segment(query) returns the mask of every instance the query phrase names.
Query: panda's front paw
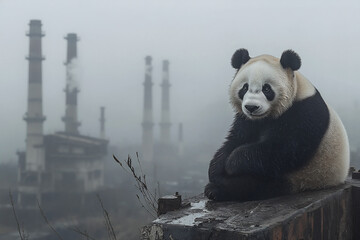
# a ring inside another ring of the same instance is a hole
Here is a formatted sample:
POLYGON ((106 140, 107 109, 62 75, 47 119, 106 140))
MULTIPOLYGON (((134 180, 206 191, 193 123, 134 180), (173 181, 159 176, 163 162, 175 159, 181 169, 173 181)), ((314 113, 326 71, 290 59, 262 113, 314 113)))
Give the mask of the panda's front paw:
POLYGON ((226 161, 225 166, 225 170, 228 175, 231 176, 237 175, 243 173, 244 163, 243 161, 245 161, 244 154, 245 150, 243 149, 245 148, 239 147, 232 152, 226 161))
POLYGON ((222 199, 223 195, 221 190, 219 186, 213 183, 208 183, 205 188, 204 192, 205 196, 211 200, 213 200, 218 201, 222 199))
POLYGON ((226 162, 225 166, 225 170, 226 172, 229 176, 233 176, 241 173, 241 165, 240 163, 241 159, 234 157, 229 157, 226 162))
POLYGON ((227 174, 227 175, 232 176, 236 174, 237 172, 237 165, 236 160, 232 159, 228 159, 226 162, 225 166, 225 170, 227 174))

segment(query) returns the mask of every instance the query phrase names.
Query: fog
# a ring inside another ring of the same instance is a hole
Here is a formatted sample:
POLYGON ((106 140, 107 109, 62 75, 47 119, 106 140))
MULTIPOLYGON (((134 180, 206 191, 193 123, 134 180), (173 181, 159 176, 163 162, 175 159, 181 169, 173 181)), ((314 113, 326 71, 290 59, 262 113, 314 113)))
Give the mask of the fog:
MULTIPOLYGON (((251 56, 268 54, 280 57, 285 49, 294 49, 303 60, 300 70, 316 87, 326 101, 336 109, 343 121, 348 132, 351 148, 356 159, 360 158, 360 134, 358 128, 360 104, 359 60, 360 44, 360 1, 340 1, 331 0, 305 1, 266 0, 246 1, 231 0, 221 1, 214 0, 180 1, 158 0, 104 0, 61 0, 56 1, 40 0, 0 0, 0 208, 1 212, 0 226, 10 224, 8 218, 13 218, 8 199, 8 188, 13 189, 15 197, 21 184, 18 175, 18 159, 16 152, 25 150, 26 124, 23 117, 27 110, 28 78, 28 62, 25 58, 29 53, 29 38, 25 36, 31 19, 41 20, 45 36, 42 40, 42 51, 46 59, 42 64, 43 99, 44 133, 49 134, 64 130, 65 101, 66 71, 76 80, 71 87, 80 88, 77 101, 80 135, 100 137, 100 106, 106 106, 106 137, 109 141, 105 165, 104 184, 99 190, 117 225, 124 239, 134 239, 140 226, 151 220, 135 201, 136 192, 131 177, 120 173, 110 155, 115 154, 122 159, 141 150, 144 91, 145 56, 152 55, 153 108, 155 148, 164 159, 159 158, 154 171, 148 173, 160 182, 162 193, 171 193, 178 191, 186 197, 200 193, 206 183, 208 162, 225 137, 233 118, 234 113, 229 103, 228 89, 235 72, 230 63, 231 56, 237 48, 247 48, 251 56), (169 60, 170 84, 171 141, 177 145, 178 124, 183 123, 185 152, 182 157, 176 156, 170 161, 158 145, 161 101, 162 60, 169 60), (69 33, 76 33, 79 37, 77 57, 66 70, 64 63, 66 59, 66 41, 64 37, 69 33)), ((94 196, 86 195, 95 193, 87 190, 81 197, 88 196, 87 200, 79 208, 65 202, 45 209, 54 221, 63 215, 66 223, 73 214, 71 207, 77 210, 74 218, 94 233, 103 231, 101 212, 96 212, 98 205, 94 196)), ((26 227, 31 227, 33 214, 25 213, 23 217, 26 227)), ((86 165, 91 175, 83 175, 91 180, 96 177, 90 165, 86 165)), ((82 167, 76 167, 78 176, 82 167)), ((41 232, 37 226, 32 226, 37 231, 41 232)))
MULTIPOLYGON (((234 73, 229 60, 237 48, 247 48, 252 56, 265 53, 280 57, 283 50, 291 48, 298 52, 302 59, 303 64, 300 71, 312 81, 326 99, 343 115, 349 114, 345 109, 351 109, 359 99, 358 92, 360 83, 358 78, 360 41, 359 15, 360 5, 359 1, 291 1, 229 1, 202 0, 194 1, 90 1, 2 0, 0 6, 0 106, 1 112, 0 161, 14 160, 16 150, 25 148, 25 122, 21 119, 26 111, 28 62, 24 58, 28 53, 28 39, 25 35, 30 19, 41 19, 46 35, 43 39, 43 53, 47 59, 43 62, 43 94, 44 114, 47 118, 44 125, 45 134, 63 130, 64 125, 61 119, 65 110, 65 66, 66 42, 63 38, 67 33, 76 32, 81 39, 78 45, 78 65, 80 69, 79 119, 82 123, 80 130, 81 134, 99 136, 99 106, 106 106, 106 133, 112 145, 140 142, 143 98, 144 57, 150 54, 153 58, 154 122, 160 122, 160 99, 161 63, 164 59, 170 60, 171 104, 172 133, 175 140, 179 121, 184 123, 185 142, 190 145, 198 142, 211 141, 215 144, 222 142, 234 114, 228 102, 228 87, 234 73)), ((155 136, 159 126, 154 126, 155 136)), ((354 113, 351 118, 358 117, 354 113)))

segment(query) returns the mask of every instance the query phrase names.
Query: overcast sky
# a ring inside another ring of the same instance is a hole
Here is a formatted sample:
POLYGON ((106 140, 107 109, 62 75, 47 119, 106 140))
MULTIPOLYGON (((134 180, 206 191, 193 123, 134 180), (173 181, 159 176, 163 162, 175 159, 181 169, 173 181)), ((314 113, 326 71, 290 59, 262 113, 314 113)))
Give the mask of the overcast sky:
MULTIPOLYGON (((97 0, 0 0, 0 161, 7 161, 11 158, 16 158, 15 151, 25 149, 25 123, 22 119, 27 107, 28 63, 24 58, 28 53, 28 39, 25 35, 30 19, 41 19, 46 35, 43 39, 43 53, 47 59, 43 62, 43 99, 45 120, 44 129, 46 134, 65 129, 61 119, 65 111, 65 66, 66 41, 62 38, 68 33, 77 33, 81 39, 78 45, 78 50, 81 91, 78 96, 78 117, 81 122, 80 133, 99 137, 99 106, 106 106, 106 130, 112 145, 140 142, 143 100, 144 57, 150 54, 153 58, 154 122, 159 123, 161 68, 161 60, 168 59, 170 63, 172 133, 175 140, 179 121, 184 123, 185 139, 190 144, 202 141, 222 142, 234 114, 228 102, 228 88, 234 72, 230 65, 230 58, 237 48, 248 48, 251 57, 265 53, 280 57, 282 51, 291 48, 298 52, 303 62, 301 72, 310 79, 328 101, 343 114, 349 114, 342 108, 352 106, 359 100, 360 81, 359 76, 360 63, 358 54, 360 49, 360 1, 337 1, 333 0, 303 1, 290 1, 190 0, 177 1, 167 0, 97 0)), ((158 124, 154 131, 158 137, 158 124)))

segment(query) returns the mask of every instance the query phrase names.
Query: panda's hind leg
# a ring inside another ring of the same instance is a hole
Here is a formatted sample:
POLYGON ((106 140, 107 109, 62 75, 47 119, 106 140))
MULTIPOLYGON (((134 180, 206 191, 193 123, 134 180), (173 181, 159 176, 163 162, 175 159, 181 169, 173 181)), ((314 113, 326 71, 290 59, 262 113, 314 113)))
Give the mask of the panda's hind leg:
POLYGON ((259 200, 279 196, 290 193, 290 188, 289 184, 286 180, 282 179, 272 179, 250 175, 241 175, 243 176, 231 177, 225 177, 219 181, 215 183, 211 182, 205 187, 205 195, 210 199, 217 201, 228 201, 233 200, 242 201, 259 200))

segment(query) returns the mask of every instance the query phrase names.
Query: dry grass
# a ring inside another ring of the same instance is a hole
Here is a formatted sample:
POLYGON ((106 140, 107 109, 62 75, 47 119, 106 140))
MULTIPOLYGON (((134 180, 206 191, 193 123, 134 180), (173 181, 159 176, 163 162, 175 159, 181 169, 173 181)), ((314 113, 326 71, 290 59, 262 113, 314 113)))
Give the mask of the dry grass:
MULTIPOLYGON (((113 225, 111 221, 110 216, 103 203, 99 195, 97 195, 103 214, 106 228, 108 235, 108 239, 111 240, 117 240, 117 238, 113 225)), ((19 234, 20 240, 30 240, 29 236, 25 231, 23 225, 24 224, 20 224, 20 222, 17 213, 16 214, 15 206, 13 198, 11 191, 9 191, 9 195, 10 201, 12 208, 14 217, 17 225, 17 229, 19 234)), ((57 239, 61 240, 65 240, 53 226, 48 219, 38 200, 37 201, 38 207, 41 215, 45 222, 52 232, 56 235, 57 239)), ((96 240, 95 238, 89 235, 87 231, 83 231, 78 228, 73 228, 69 230, 71 230, 80 235, 88 240, 96 240)))
POLYGON ((97 195, 99 201, 102 209, 105 223, 106 230, 107 228, 108 238, 111 240, 117 240, 116 234, 115 233, 114 228, 111 221, 110 216, 108 212, 105 208, 101 199, 99 195, 97 195))
POLYGON ((59 233, 57 231, 50 223, 43 210, 41 207, 40 203, 39 202, 37 198, 38 209, 39 207, 40 213, 48 227, 54 232, 58 239, 63 240, 63 239, 59 233))
POLYGON ((73 230, 73 231, 86 238, 86 240, 96 240, 96 239, 92 237, 88 234, 86 230, 84 231, 83 231, 78 228, 75 228, 71 230, 73 230))
POLYGON ((114 160, 119 164, 122 169, 133 177, 135 181, 135 186, 141 194, 140 193, 141 197, 137 194, 136 195, 137 198, 142 207, 153 217, 155 218, 157 216, 158 202, 157 204, 158 196, 158 192, 156 189, 152 192, 149 188, 149 186, 146 179, 146 175, 143 172, 140 162, 138 153, 136 153, 137 160, 138 166, 140 172, 137 172, 134 167, 133 164, 131 157, 130 158, 129 154, 127 160, 123 160, 121 161, 117 159, 115 155, 113 155, 114 160))
POLYGON ((29 239, 29 235, 25 232, 23 224, 20 224, 18 217, 16 213, 15 206, 12 194, 10 189, 9 191, 9 195, 10 201, 12 208, 14 217, 17 225, 17 229, 19 234, 20 239, 23 240, 27 240, 29 239))
MULTIPOLYGON (((146 176, 143 172, 140 162, 138 153, 136 153, 137 161, 139 172, 135 171, 132 160, 130 156, 128 156, 127 160, 120 161, 113 155, 114 160, 122 167, 122 169, 135 179, 135 185, 138 190, 141 194, 136 194, 137 199, 141 205, 151 216, 155 218, 157 214, 158 204, 157 205, 158 195, 158 190, 151 191, 147 182, 146 176)), ((103 202, 99 195, 97 195, 103 214, 105 226, 107 231, 108 237, 109 240, 117 240, 117 236, 110 218, 110 214, 109 213, 104 206, 103 202)), ((17 225, 17 229, 21 240, 29 240, 29 236, 26 233, 24 229, 23 224, 20 224, 19 219, 16 212, 12 194, 9 190, 9 195, 14 217, 17 225)), ((62 236, 59 233, 52 225, 49 221, 45 214, 38 200, 37 203, 42 217, 47 225, 50 229, 56 236, 59 240, 63 240, 62 236)), ((90 236, 87 231, 83 231, 78 228, 74 228, 70 230, 89 240, 97 240, 90 236)))

